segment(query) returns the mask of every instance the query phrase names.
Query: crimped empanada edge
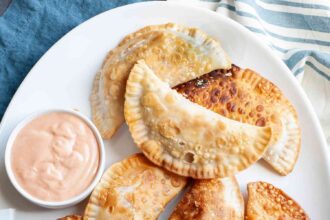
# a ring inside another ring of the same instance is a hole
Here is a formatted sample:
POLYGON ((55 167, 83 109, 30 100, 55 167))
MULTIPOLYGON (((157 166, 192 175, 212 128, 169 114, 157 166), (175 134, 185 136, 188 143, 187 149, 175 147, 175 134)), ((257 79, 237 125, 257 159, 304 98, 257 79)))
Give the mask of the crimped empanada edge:
MULTIPOLYGON (((133 67, 128 80, 127 83, 125 98, 124 111, 125 119, 134 140, 138 147, 140 148, 147 158, 156 164, 165 168, 170 171, 183 176, 187 176, 199 179, 204 179, 220 177, 225 177, 235 173, 228 174, 226 170, 222 166, 212 167, 210 165, 206 166, 198 167, 194 164, 187 164, 169 154, 168 152, 165 152, 160 148, 154 145, 154 141, 148 139, 148 130, 143 121, 143 115, 140 111, 140 94, 144 91, 136 91, 143 88, 138 84, 144 77, 145 71, 151 71, 142 59, 133 67)), ((261 158, 267 147, 271 134, 271 128, 267 127, 267 128, 260 129, 261 134, 259 136, 258 145, 253 148, 257 151, 249 157, 249 164, 241 163, 242 165, 236 172, 236 173, 247 168, 261 158)))
POLYGON ((108 184, 113 177, 119 174, 125 170, 125 168, 133 166, 140 163, 144 159, 142 155, 138 153, 136 154, 131 155, 123 160, 116 163, 109 167, 104 173, 102 177, 100 182, 97 185, 91 195, 88 203, 85 209, 84 218, 84 219, 88 220, 89 219, 96 219, 97 215, 99 211, 102 207, 102 204, 100 204, 100 199, 99 195, 100 195, 102 190, 110 187, 109 186, 108 184))
MULTIPOLYGON (((96 220, 101 208, 104 208, 100 202, 100 199, 104 199, 106 198, 100 197, 102 190, 106 189, 110 187, 108 183, 115 178, 120 176, 127 170, 132 167, 139 167, 140 165, 154 167, 152 168, 163 169, 156 166, 152 163, 141 153, 136 153, 114 164, 107 169, 104 173, 100 181, 95 188, 91 195, 88 203, 85 209, 84 215, 84 219, 89 220, 96 220)), ((164 208, 168 203, 175 195, 169 199, 164 201, 164 208)), ((183 188, 187 182, 187 178, 185 184, 179 187, 183 188)), ((170 174, 172 177, 176 174, 170 174)), ((178 178, 184 178, 183 176, 178 178)), ((168 171, 163 170, 167 173, 168 171)))
MULTIPOLYGON (((109 110, 103 106, 102 107, 102 102, 106 102, 110 100, 103 100, 98 93, 93 91, 99 91, 103 82, 105 87, 106 83, 103 78, 106 71, 109 65, 109 63, 122 47, 124 47, 136 38, 141 36, 150 32, 162 31, 167 30, 171 30, 186 34, 193 38, 197 39, 202 40, 203 44, 209 48, 213 48, 221 51, 221 54, 224 58, 224 62, 221 63, 221 68, 227 69, 231 68, 231 61, 229 57, 225 52, 221 46, 219 42, 210 37, 202 31, 196 28, 192 28, 179 25, 172 23, 167 23, 169 24, 164 24, 148 26, 141 29, 127 36, 120 42, 118 46, 110 51, 105 58, 103 62, 102 66, 100 70, 101 74, 98 78, 98 83, 94 83, 92 89, 91 100, 95 100, 91 103, 92 107, 92 117, 96 120, 95 123, 97 127, 100 131, 103 138, 110 139, 119 128, 122 123, 125 122, 123 118, 112 119, 111 122, 104 125, 104 119, 102 120, 103 117, 109 117, 109 113, 102 113, 109 110)), ((198 77, 199 75, 194 76, 198 77)), ((217 68, 216 66, 213 68, 217 68)))
MULTIPOLYGON (((288 108, 279 110, 282 119, 287 117, 290 114, 293 118, 294 122, 294 127, 290 129, 287 125, 285 127, 290 135, 291 135, 290 140, 285 146, 285 150, 283 150, 279 156, 281 160, 280 164, 273 161, 268 158, 273 152, 270 151, 271 147, 265 151, 263 158, 273 169, 281 175, 285 176, 292 172, 298 159, 300 153, 301 145, 301 130, 299 126, 297 113, 295 109, 291 103, 288 99, 278 87, 273 83, 268 80, 268 86, 276 90, 276 94, 272 95, 280 95, 285 103, 287 103, 282 105, 289 107, 288 108), (295 155, 293 161, 286 160, 287 152, 291 152, 295 155)), ((247 69, 240 74, 240 79, 246 82, 253 84, 253 87, 256 87, 261 80, 265 80, 265 78, 261 76, 253 70, 247 69)))
MULTIPOLYGON (((198 38, 202 39, 203 43, 203 44, 216 48, 220 48, 223 50, 221 46, 221 42, 218 41, 208 35, 204 32, 197 28, 192 27, 188 27, 181 25, 173 23, 164 23, 166 24, 161 24, 148 26, 138 30, 128 35, 123 39, 121 41, 118 46, 124 45, 133 39, 142 35, 146 33, 154 31, 158 31, 171 30, 186 34, 193 38, 199 37, 198 38)), ((223 53, 226 57, 227 65, 226 67, 223 67, 223 69, 229 69, 231 68, 231 64, 232 62, 228 55, 223 51, 223 53)))
MULTIPOLYGON (((150 71, 149 68, 142 69, 143 65, 147 66, 143 60, 139 60, 132 69, 127 82, 126 87, 125 99, 124 108, 124 114, 126 122, 128 125, 129 129, 134 141, 148 159, 159 166, 161 166, 170 171, 179 175, 184 176, 188 176, 198 178, 211 178, 215 175, 209 174, 208 175, 202 174, 203 170, 197 168, 193 169, 190 164, 186 164, 184 167, 177 158, 173 160, 172 156, 166 152, 160 151, 163 149, 155 149, 151 146, 148 146, 148 139, 147 134, 149 129, 144 125, 142 112, 141 114, 140 109, 140 91, 136 91, 136 89, 141 89, 139 83, 143 78, 145 70, 150 71), (130 93, 133 89, 134 92, 130 93), (167 155, 161 155, 165 153, 167 155), (129 96, 129 101, 127 101, 129 96)), ((206 169, 204 172, 208 172, 206 169)))
POLYGON ((289 102, 290 108, 282 112, 284 119, 289 115, 293 117, 294 123, 294 127, 290 128, 289 125, 284 125, 287 132, 289 136, 288 138, 289 138, 288 142, 285 144, 284 149, 279 156, 281 162, 277 163, 269 159, 268 155, 272 155, 271 148, 268 148, 263 157, 263 159, 273 167, 280 175, 285 176, 291 173, 293 170, 298 159, 300 153, 301 147, 301 130, 299 126, 297 114, 291 103, 290 104, 289 102), (289 153, 294 154, 293 160, 289 161, 291 160, 286 159, 289 153))

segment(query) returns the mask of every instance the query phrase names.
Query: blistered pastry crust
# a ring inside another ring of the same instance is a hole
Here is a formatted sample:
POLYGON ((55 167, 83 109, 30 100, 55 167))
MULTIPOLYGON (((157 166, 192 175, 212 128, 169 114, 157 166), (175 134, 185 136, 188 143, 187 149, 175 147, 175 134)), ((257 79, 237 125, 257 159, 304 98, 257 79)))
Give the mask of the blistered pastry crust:
POLYGON ((84 219, 89 220, 118 219, 131 219, 156 220, 168 202, 179 192, 183 189, 187 182, 186 178, 171 173, 153 164, 149 161, 140 153, 129 157, 119 162, 112 165, 104 174, 100 182, 93 191, 84 213, 84 219))
POLYGON ((282 175, 286 175, 292 171, 299 155, 300 147, 300 129, 298 124, 297 113, 292 105, 275 85, 252 70, 246 69, 241 69, 234 64, 230 70, 216 70, 185 83, 179 85, 175 87, 177 91, 190 100, 196 103, 231 119, 263 127, 268 126, 272 127, 272 138, 268 148, 263 158, 277 171, 282 175))
POLYGON ((244 220, 244 201, 235 177, 228 177, 228 178, 205 180, 195 180, 191 188, 184 195, 168 220, 207 220, 211 219, 232 220, 244 220))
POLYGON ((203 74, 218 68, 222 68, 226 69, 230 68, 231 62, 219 43, 198 29, 185 27, 174 24, 166 24, 146 27, 126 37, 116 48, 109 52, 99 72, 95 78, 90 99, 91 103, 93 120, 100 131, 103 138, 109 139, 124 121, 123 110, 124 95, 126 80, 133 65, 140 59, 144 59, 148 65, 152 67, 156 74, 163 80, 167 82, 172 86, 185 82, 203 74))
POLYGON ((296 202, 280 189, 276 188, 271 184, 264 182, 256 182, 248 184, 248 197, 246 215, 246 219, 249 220, 277 219, 308 220, 309 218, 305 211, 301 208, 299 204, 296 202))
POLYGON ((161 81, 143 61, 139 61, 133 68, 127 83, 125 99, 125 118, 133 138, 137 145, 150 160, 157 164, 162 166, 171 171, 178 174, 195 178, 205 178, 224 177, 232 175, 248 167, 257 161, 262 155, 266 149, 271 137, 271 129, 267 127, 259 127, 241 123, 227 118, 206 109, 186 99, 175 91, 170 88, 169 85, 161 81))

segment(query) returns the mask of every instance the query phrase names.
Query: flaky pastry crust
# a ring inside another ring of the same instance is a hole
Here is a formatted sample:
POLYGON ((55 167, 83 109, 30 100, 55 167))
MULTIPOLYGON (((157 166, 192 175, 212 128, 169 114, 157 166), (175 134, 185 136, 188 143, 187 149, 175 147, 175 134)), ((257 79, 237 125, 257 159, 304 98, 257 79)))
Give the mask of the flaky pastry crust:
POLYGON ((246 220, 262 220, 266 219, 273 220, 305 220, 310 219, 306 213, 300 206, 300 205, 291 198, 284 192, 282 190, 275 187, 271 184, 264 182, 255 182, 248 184, 248 197, 246 215, 246 220))
POLYGON ((186 178, 171 173, 153 164, 140 153, 129 157, 119 162, 112 165, 104 174, 100 182, 93 191, 84 213, 84 219, 89 220, 105 220, 109 219, 124 220, 156 220, 168 202, 183 189, 187 182, 186 178))
POLYGON ((186 27, 175 24, 166 24, 160 25, 148 26, 126 37, 116 48, 109 52, 100 71, 96 74, 90 99, 92 108, 92 115, 93 121, 101 133, 103 138, 110 139, 115 132, 121 125, 124 121, 123 109, 124 97, 126 82, 130 71, 137 60, 142 59, 150 66, 161 79, 167 82, 172 86, 188 81, 208 72, 218 68, 222 68, 227 69, 231 67, 231 62, 219 43, 198 29, 186 27))
POLYGON ((168 84, 161 81, 146 64, 144 61, 139 61, 134 67, 131 72, 127 83, 125 99, 125 118, 133 138, 136 144, 151 161, 171 171, 181 175, 200 179, 230 176, 248 167, 257 161, 263 154, 271 138, 271 129, 267 127, 262 127, 254 126, 242 123, 226 118, 188 100, 170 88, 168 84))
POLYGON ((190 100, 211 110, 231 119, 263 127, 268 126, 272 127, 272 137, 268 148, 263 157, 276 171, 282 175, 287 175, 292 171, 297 160, 300 150, 300 130, 296 111, 292 105, 279 89, 275 85, 252 70, 246 69, 241 69, 234 64, 230 70, 216 70, 185 83, 176 86, 175 89, 190 100))
POLYGON ((244 220, 244 201, 238 184, 235 177, 226 177, 228 178, 205 180, 195 180, 191 188, 184 195, 168 220, 210 220, 214 219, 229 220, 244 220))

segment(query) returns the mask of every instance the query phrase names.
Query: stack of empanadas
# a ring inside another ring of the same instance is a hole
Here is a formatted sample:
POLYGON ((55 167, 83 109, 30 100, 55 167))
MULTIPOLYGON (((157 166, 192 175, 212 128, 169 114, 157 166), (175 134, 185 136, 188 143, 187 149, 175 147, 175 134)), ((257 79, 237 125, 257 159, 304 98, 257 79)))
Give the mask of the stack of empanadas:
POLYGON ((198 29, 185 27, 174 24, 167 24, 146 27, 124 38, 120 44, 108 54, 102 67, 95 79, 91 97, 93 120, 101 132, 104 138, 110 138, 124 121, 124 98, 126 92, 126 103, 125 107, 126 119, 135 140, 147 157, 155 163, 181 175, 190 176, 196 178, 208 178, 229 176, 249 166, 262 157, 277 171, 282 175, 286 175, 292 171, 297 160, 300 149, 300 132, 296 112, 292 105, 275 85, 251 70, 245 70, 233 65, 219 43, 198 29), (163 92, 171 93, 171 97, 177 101, 175 106, 164 99, 159 99, 163 92), (136 123, 130 123, 138 117, 140 121, 138 130, 149 140, 140 140, 137 134, 136 123), (185 131, 172 137, 162 135, 161 132, 172 133, 177 129, 185 131), (166 108, 165 114, 161 118, 157 118, 161 110, 166 108), (171 89, 172 86, 185 97, 184 98, 171 89), (215 121, 220 121, 224 126, 216 125, 215 121), (130 74, 129 86, 125 87, 130 74), (151 103, 153 107, 147 106, 148 99, 151 103), (137 77, 144 77, 149 78, 141 80, 137 77), (150 145, 159 145, 159 147, 150 147, 150 145), (141 115, 135 114, 138 109, 141 115), (143 122, 144 131, 140 126, 143 122))
POLYGON ((300 131, 298 123, 297 114, 293 106, 284 96, 280 90, 272 83, 253 71, 248 69, 241 69, 233 64, 230 70, 216 70, 190 81, 174 87, 180 93, 188 99, 217 113, 234 120, 262 127, 271 127, 272 131, 272 137, 263 157, 272 167, 282 175, 288 175, 293 169, 298 157, 300 149, 300 131))
POLYGON ((102 67, 95 77, 91 99, 93 120, 104 138, 109 139, 124 121, 124 113, 123 115, 125 87, 127 79, 132 68, 138 60, 143 59, 163 81, 167 82, 171 86, 175 86, 179 84, 195 78, 215 69, 225 68, 226 69, 230 68, 231 63, 229 59, 218 42, 208 36, 198 29, 185 27, 174 24, 166 24, 164 25, 148 26, 124 38, 115 49, 109 52, 104 62, 102 67))
POLYGON ((268 127, 260 127, 238 122, 225 117, 190 101, 182 96, 174 90, 170 88, 168 84, 160 80, 146 64, 144 61, 139 61, 134 67, 131 72, 127 82, 125 100, 125 118, 133 138, 137 145, 142 151, 148 159, 174 173, 199 179, 222 177, 226 177, 232 175, 256 162, 263 154, 267 147, 271 137, 271 129, 268 127))
POLYGON ((106 171, 101 181, 95 189, 85 210, 84 219, 157 219, 168 202, 185 187, 188 181, 187 177, 193 178, 191 187, 183 197, 170 217, 171 220, 200 219, 244 219, 244 215, 249 219, 309 219, 304 211, 291 199, 280 190, 267 183, 252 183, 248 185, 249 196, 246 213, 244 210, 244 201, 234 175, 263 158, 281 175, 287 175, 292 171, 297 160, 300 149, 300 131, 296 112, 293 106, 275 85, 252 70, 239 68, 232 63, 218 42, 198 29, 185 27, 174 24, 165 24, 146 27, 124 38, 120 44, 107 55, 102 67, 95 77, 91 99, 93 119, 104 139, 110 139, 125 120, 134 141, 143 154, 137 154, 113 165, 106 171))

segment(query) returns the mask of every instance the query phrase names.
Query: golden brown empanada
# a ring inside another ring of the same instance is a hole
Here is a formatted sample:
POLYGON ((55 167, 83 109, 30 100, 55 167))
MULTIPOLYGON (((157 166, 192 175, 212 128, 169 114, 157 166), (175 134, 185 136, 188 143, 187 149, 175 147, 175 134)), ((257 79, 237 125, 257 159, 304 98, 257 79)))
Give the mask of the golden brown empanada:
POLYGON ((222 68, 227 69, 231 67, 231 62, 219 43, 198 29, 185 27, 174 24, 165 24, 146 27, 126 37, 119 45, 108 54, 101 69, 97 74, 94 81, 91 97, 92 112, 93 120, 103 137, 109 139, 124 121, 123 111, 124 95, 127 78, 131 69, 137 60, 144 59, 146 63, 150 66, 161 79, 167 82, 172 86, 188 81, 215 69, 222 68))
POLYGON ((78 215, 70 215, 63 217, 56 220, 81 220, 84 218, 82 216, 78 215))
POLYGON ((287 100, 279 89, 272 83, 253 71, 248 69, 242 70, 238 67, 234 66, 229 70, 216 70, 190 81, 174 87, 179 92, 192 101, 231 119, 263 127, 268 126, 272 127, 272 139, 266 152, 263 157, 272 167, 282 175, 286 175, 292 171, 299 155, 300 147, 300 131, 297 118, 297 114, 291 103, 287 100))
POLYGON ((244 201, 238 184, 235 177, 226 177, 228 178, 205 180, 195 180, 189 191, 185 193, 185 194, 168 220, 211 220, 215 219, 228 220, 244 220, 244 201))
POLYGON ((185 176, 189 176, 195 178, 209 178, 230 176, 237 172, 246 168, 257 161, 263 154, 271 137, 271 129, 267 127, 263 128, 242 123, 229 119, 218 114, 188 100, 175 91, 171 89, 169 85, 156 76, 143 60, 135 65, 131 72, 127 83, 125 99, 125 118, 133 138, 135 142, 145 155, 153 162, 164 167, 173 172, 185 176))
POLYGON ((114 164, 105 172, 100 182, 93 191, 88 204, 85 210, 84 219, 89 220, 105 220, 109 219, 124 220, 155 220, 159 215, 170 200, 186 185, 187 179, 183 177, 173 174, 153 164, 149 161, 140 153, 129 157, 124 160, 114 164))
POLYGON ((263 219, 271 220, 304 220, 309 219, 308 215, 305 212, 294 200, 287 195, 281 190, 268 183, 264 182, 256 182, 248 184, 248 198, 246 210, 246 220, 265 220, 263 219))

